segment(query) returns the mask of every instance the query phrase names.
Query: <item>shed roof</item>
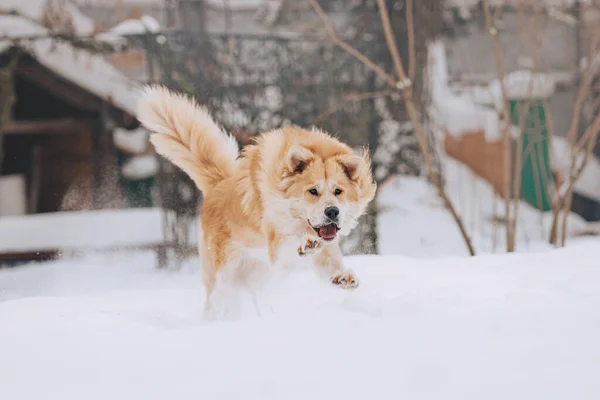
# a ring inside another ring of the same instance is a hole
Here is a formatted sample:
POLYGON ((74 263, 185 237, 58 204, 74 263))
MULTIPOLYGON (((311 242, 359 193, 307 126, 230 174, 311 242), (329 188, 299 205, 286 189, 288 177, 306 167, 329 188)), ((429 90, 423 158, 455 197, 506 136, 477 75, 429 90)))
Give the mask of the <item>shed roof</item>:
MULTIPOLYGON (((113 66, 101 55, 76 47, 68 42, 58 41, 50 37, 46 38, 38 38, 51 32, 33 19, 33 12, 30 8, 31 4, 28 2, 27 13, 20 10, 11 8, 6 11, 17 11, 20 15, 0 15, 0 54, 12 48, 18 47, 34 58, 42 65, 70 82, 121 110, 131 116, 135 116, 137 99, 140 92, 140 85, 127 77, 113 66), (34 40, 23 41, 17 39, 25 36, 39 36, 34 40)), ((89 25, 86 18, 78 14, 74 24, 77 34, 89 34, 89 25)), ((38 4, 40 0, 33 0, 38 4)), ((7 1, 16 3, 14 0, 7 1)))

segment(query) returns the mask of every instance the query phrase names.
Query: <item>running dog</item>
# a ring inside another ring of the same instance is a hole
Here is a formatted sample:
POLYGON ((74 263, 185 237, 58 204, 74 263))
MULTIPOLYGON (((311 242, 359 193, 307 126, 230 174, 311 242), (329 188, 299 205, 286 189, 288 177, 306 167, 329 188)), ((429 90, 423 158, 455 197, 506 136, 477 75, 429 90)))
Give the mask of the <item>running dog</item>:
POLYGON ((206 108, 197 104, 193 99, 160 86, 148 86, 139 101, 138 119, 151 133, 150 140, 157 152, 185 172, 203 193, 204 198, 200 216, 202 236, 199 245, 206 295, 206 310, 210 310, 216 283, 222 281, 235 287, 250 283, 255 275, 271 266, 286 266, 302 258, 310 258, 319 273, 333 284, 345 289, 358 288, 358 280, 344 265, 338 237, 348 235, 375 195, 376 185, 372 177, 370 157, 365 149, 360 156, 355 154, 350 147, 322 131, 284 127, 258 135, 254 143, 246 146, 240 153, 236 141, 215 122, 206 108))

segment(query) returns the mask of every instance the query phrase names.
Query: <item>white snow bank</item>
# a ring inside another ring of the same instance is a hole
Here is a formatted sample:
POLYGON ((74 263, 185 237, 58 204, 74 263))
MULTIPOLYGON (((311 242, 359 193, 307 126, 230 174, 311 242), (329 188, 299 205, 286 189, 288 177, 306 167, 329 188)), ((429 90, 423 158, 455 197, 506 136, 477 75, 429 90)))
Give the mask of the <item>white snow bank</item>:
MULTIPOLYGON (((407 256, 424 258, 468 255, 467 250, 459 231, 449 212, 445 209, 434 188, 423 179, 411 177, 398 177, 379 189, 378 204, 380 210, 378 224, 379 249, 381 254, 401 254, 407 256)), ((448 194, 462 218, 478 254, 500 253, 505 251, 506 246, 504 225, 496 221, 503 218, 504 212, 503 200, 496 195, 489 183, 475 175, 469 168, 449 157, 444 157, 443 162, 443 170, 448 194)), ((519 220, 517 226, 517 252, 545 251, 551 247, 548 242, 552 218, 551 212, 542 213, 521 200, 519 210, 519 220)), ((576 214, 570 212, 568 226, 568 246, 580 240, 576 235, 589 230, 593 226, 576 214)))
POLYGON ((272 282, 261 294, 260 307, 263 317, 256 316, 246 298, 240 320, 204 322, 201 317, 204 295, 195 259, 180 273, 156 270, 154 256, 144 254, 102 258, 98 257, 0 271, 0 385, 4 397, 16 400, 44 398, 49 400, 162 399, 345 399, 500 400, 563 399, 596 400, 600 394, 597 367, 600 363, 600 307, 598 241, 545 254, 446 259, 427 261, 398 257, 352 257, 345 260, 361 279, 361 287, 352 293, 319 282, 307 267, 272 282))
POLYGON ((159 243, 163 242, 161 209, 156 208, 142 208, 138 209, 62 212, 38 214, 14 217, 0 217, 0 252, 12 252, 36 250, 72 249, 83 250, 98 250, 108 248, 120 248, 132 246, 141 246, 159 243))
POLYGON ((430 43, 429 48, 430 87, 434 111, 438 116, 440 124, 444 126, 451 135, 458 136, 483 130, 488 141, 500 141, 499 122, 498 113, 493 109, 477 104, 466 96, 453 93, 448 86, 448 71, 444 45, 440 40, 430 43))

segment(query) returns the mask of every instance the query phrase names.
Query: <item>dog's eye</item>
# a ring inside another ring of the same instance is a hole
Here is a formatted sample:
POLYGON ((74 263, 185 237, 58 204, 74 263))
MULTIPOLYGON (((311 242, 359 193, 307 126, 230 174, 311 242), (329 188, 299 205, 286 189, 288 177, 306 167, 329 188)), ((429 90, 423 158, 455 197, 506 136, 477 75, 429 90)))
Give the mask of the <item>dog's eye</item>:
POLYGON ((317 189, 313 189, 315 188, 311 189, 310 188, 309 193, 312 195, 317 196, 318 194, 318 193, 317 189))
POLYGON ((342 193, 342 190, 338 188, 336 188, 334 192, 334 195, 338 196, 339 195, 342 193))

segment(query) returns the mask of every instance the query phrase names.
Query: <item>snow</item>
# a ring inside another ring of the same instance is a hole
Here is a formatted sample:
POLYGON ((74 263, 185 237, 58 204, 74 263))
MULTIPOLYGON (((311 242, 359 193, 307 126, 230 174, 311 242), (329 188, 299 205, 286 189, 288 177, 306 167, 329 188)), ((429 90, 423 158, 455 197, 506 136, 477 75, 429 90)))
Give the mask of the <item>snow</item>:
POLYGON ((146 33, 159 32, 161 28, 159 22, 151 16, 145 15, 138 19, 128 19, 123 21, 106 32, 97 35, 97 40, 112 41, 118 41, 122 40, 124 36, 131 35, 140 35, 146 33))
MULTIPOLYGON (((47 32, 44 28, 37 24, 31 22, 25 21, 22 17, 6 15, 0 15, 0 36, 6 37, 30 36, 43 34, 47 32)), ((8 45, 0 40, 0 51, 3 51, 8 45)))
POLYGON ((157 208, 140 208, 138 209, 104 210, 48 213, 0 218, 0 252, 36 251, 62 249, 67 251, 74 250, 100 250, 121 247, 146 246, 163 242, 162 227, 162 217, 161 210, 157 208))
MULTIPOLYGON (((499 113, 503 107, 502 88, 498 79, 494 79, 486 86, 477 86, 470 88, 462 93, 453 92, 448 85, 448 70, 445 49, 441 40, 430 43, 428 48, 429 54, 430 81, 433 109, 434 114, 450 134, 456 137, 483 130, 487 141, 493 142, 501 140, 501 133, 499 125, 499 113)), ((554 75, 542 73, 533 73, 527 70, 521 70, 508 73, 504 76, 504 84, 509 100, 547 99, 555 92, 557 83, 554 75)))
MULTIPOLYGON (((512 100, 541 99, 548 99, 555 91, 556 87, 556 83, 549 74, 541 73, 533 73, 527 70, 521 70, 506 74, 504 78, 504 82, 508 98, 512 100)), ((494 79, 489 85, 489 90, 498 109, 503 108, 501 86, 498 79, 494 79)))
POLYGON ((440 40, 430 43, 429 48, 430 87, 434 112, 437 116, 440 124, 444 126, 450 135, 459 136, 483 130, 486 138, 490 142, 500 140, 499 117, 495 110, 476 103, 466 96, 453 93, 448 86, 448 73, 445 49, 443 44, 440 40))
POLYGON ((39 62, 63 77, 135 116, 137 102, 141 89, 132 81, 128 79, 102 57, 77 49, 63 43, 57 43, 49 39, 35 41, 28 49, 39 62), (90 79, 91 75, 95 79, 90 79))
POLYGON ((122 22, 116 26, 110 29, 110 32, 117 34, 125 35, 130 34, 139 34, 147 32, 158 32, 160 29, 160 25, 156 19, 151 16, 144 15, 139 19, 132 19, 126 20, 122 22))
MULTIPOLYGON (((412 257, 425 258, 452 256, 466 256, 468 252, 458 229, 433 187, 420 178, 412 177, 397 177, 379 189, 378 206, 381 210, 378 217, 378 228, 379 250, 381 254, 400 254, 412 257)), ((461 216, 475 247, 477 254, 502 253, 506 247, 504 226, 496 221, 504 216, 504 203, 493 191, 489 183, 475 175, 469 168, 449 157, 442 157, 442 163, 447 192, 461 216)), ((517 251, 526 253, 531 252, 546 251, 551 247, 548 242, 552 218, 552 212, 540 212, 522 200, 519 207, 519 218, 517 226, 517 251)), ((598 227, 585 221, 575 213, 570 213, 568 220, 568 242, 578 243, 581 232, 597 231, 598 227)))
MULTIPOLYGON (((2 0, 0 3, 0 10, 9 11, 15 11, 19 14, 39 22, 42 20, 43 12, 48 0, 2 0)), ((88 35, 93 33, 94 29, 94 25, 93 20, 83 15, 73 3, 69 1, 65 1, 63 11, 67 13, 72 19, 73 25, 75 29, 75 33, 82 35, 88 35)), ((16 36, 20 33, 14 32, 12 32, 13 36, 16 36)))
MULTIPOLYGON (((157 208, 106 210, 52 213, 0 218, 0 252, 62 249, 66 251, 99 250, 121 247, 136 247, 156 244, 163 241, 161 210, 157 208)), ((379 209, 378 222, 379 252, 385 255, 401 255, 419 258, 425 258, 467 255, 467 250, 455 224, 431 185, 422 179, 414 177, 397 177, 380 187, 377 203, 379 209)), ((488 183, 475 175, 465 166, 447 156, 443 161, 443 169, 449 195, 461 215, 478 254, 502 253, 505 248, 505 238, 503 225, 494 222, 494 215, 498 220, 503 214, 502 200, 495 195, 488 183)), ((552 217, 550 212, 542 213, 521 201, 517 235, 517 251, 524 253, 546 251, 551 247, 547 242, 552 217)), ((599 231, 598 226, 587 222, 572 212, 569 216, 567 245, 576 244, 581 240, 580 233, 599 231)), ((148 155, 128 165, 133 171, 123 171, 128 177, 139 179, 156 172, 156 159, 154 155, 148 155)), ((191 242, 195 243, 197 233, 197 223, 190 227, 191 242)))
POLYGON ((121 128, 116 128, 113 133, 113 140, 116 147, 123 151, 134 154, 139 154, 145 152, 149 142, 149 134, 147 130, 142 127, 132 130, 128 130, 121 128))
POLYGON ((581 173, 581 175, 575 184, 574 188, 576 192, 596 201, 600 203, 600 160, 596 157, 593 156, 589 158, 588 163, 581 173))
POLYGON ((405 257, 355 256, 345 260, 362 280, 358 291, 345 292, 318 281, 308 265, 299 265, 297 269, 274 279, 261 294, 260 318, 245 298, 240 318, 227 321, 202 320, 203 293, 197 260, 191 260, 179 271, 158 270, 152 253, 134 253, 91 256, 0 271, 0 385, 4 397, 13 400, 37 399, 205 399, 398 399, 497 400, 561 399, 596 400, 600 395, 597 367, 600 362, 600 297, 597 240, 569 248, 540 254, 420 260, 405 257))
MULTIPOLYGON (((574 188, 576 192, 596 201, 600 202, 600 160, 592 154, 589 159, 579 178, 575 184, 574 188)), ((572 147, 569 143, 567 138, 561 137, 553 137, 552 142, 552 155, 551 159, 552 165, 552 170, 561 171, 564 177, 568 176, 571 163, 571 151, 572 147)), ((584 159, 581 155, 578 159, 579 163, 584 159)))
MULTIPOLYGON (((428 63, 430 74, 429 79, 433 108, 433 114, 448 133, 456 137, 483 130, 487 141, 493 142, 501 140, 501 133, 499 121, 499 113, 504 106, 501 86, 499 79, 494 79, 486 86, 476 86, 465 89, 461 92, 450 89, 448 82, 448 69, 444 43, 440 40, 428 44, 429 59, 428 63)), ((546 99, 554 94, 557 84, 557 77, 551 74, 541 73, 533 73, 528 70, 519 70, 505 74, 504 83, 509 100, 546 99)))
POLYGON ((154 176, 158 173, 159 167, 159 163, 156 154, 145 154, 136 156, 135 156, 128 160, 123 166, 121 170, 124 177, 128 179, 142 179, 154 176))

